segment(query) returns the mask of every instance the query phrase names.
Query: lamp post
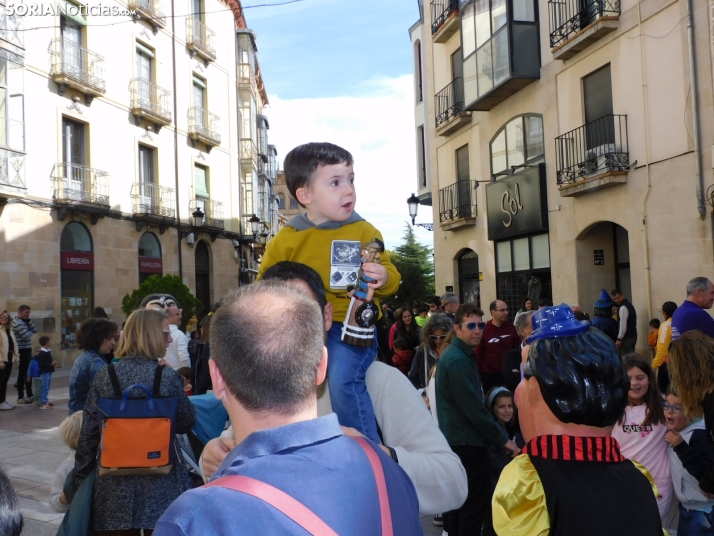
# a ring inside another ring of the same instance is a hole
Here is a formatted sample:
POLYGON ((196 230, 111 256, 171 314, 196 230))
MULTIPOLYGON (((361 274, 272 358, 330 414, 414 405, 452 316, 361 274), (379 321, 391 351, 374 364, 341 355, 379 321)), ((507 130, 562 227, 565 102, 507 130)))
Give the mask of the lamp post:
POLYGON ((410 197, 406 200, 409 208, 409 213, 412 220, 412 225, 422 227, 430 231, 433 231, 433 224, 429 223, 415 223, 415 219, 418 211, 418 207, 420 203, 418 199, 413 192, 410 197))
POLYGON ((251 230, 254 237, 256 239, 260 228, 260 220, 254 213, 251 218, 249 220, 251 226, 251 230))
POLYGON ((198 206, 195 211, 191 213, 192 218, 191 220, 192 224, 190 228, 186 230, 181 232, 181 236, 186 239, 187 245, 192 248, 195 241, 196 235, 198 231, 203 225, 203 220, 205 215, 201 209, 198 206))
POLYGON ((197 207, 195 211, 192 213, 193 227, 198 228, 196 227, 201 227, 203 224, 203 219, 206 215, 201 211, 200 207, 197 207))

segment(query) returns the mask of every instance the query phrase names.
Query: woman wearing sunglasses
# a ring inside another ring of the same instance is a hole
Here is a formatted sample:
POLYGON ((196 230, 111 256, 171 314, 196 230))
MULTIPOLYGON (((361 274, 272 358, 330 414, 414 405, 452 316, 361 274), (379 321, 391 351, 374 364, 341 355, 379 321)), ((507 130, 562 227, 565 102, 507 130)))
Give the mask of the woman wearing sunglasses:
POLYGON ((428 381, 429 371, 436 363, 439 358, 444 347, 444 341, 448 333, 453 327, 453 321, 446 314, 440 313, 436 313, 431 316, 421 332, 421 344, 417 350, 408 376, 413 385, 418 389, 426 388, 428 381))

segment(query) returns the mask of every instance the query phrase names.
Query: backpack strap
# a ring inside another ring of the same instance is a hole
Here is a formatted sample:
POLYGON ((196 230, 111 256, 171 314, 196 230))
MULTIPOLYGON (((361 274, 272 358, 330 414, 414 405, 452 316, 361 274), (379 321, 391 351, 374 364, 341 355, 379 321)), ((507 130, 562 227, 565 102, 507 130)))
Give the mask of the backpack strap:
POLYGON ((317 536, 338 536, 336 532, 311 510, 291 496, 275 487, 259 480, 243 476, 233 475, 219 478, 203 487, 221 487, 245 493, 262 500, 284 514, 312 535, 317 536))
MULTIPOLYGON (((336 532, 311 510, 288 494, 269 484, 252 478, 238 475, 232 475, 219 478, 203 487, 221 487, 245 493, 260 499, 266 502, 301 526, 308 532, 314 536, 337 536, 336 532)), ((371 465, 375 478, 377 487, 381 518, 382 536, 393 536, 393 529, 391 513, 384 471, 379 456, 375 450, 364 437, 354 437, 358 444, 364 451, 371 465)))
POLYGON ((109 376, 114 392, 115 397, 120 399, 123 397, 123 393, 121 389, 117 374, 116 375, 115 367, 113 363, 108 365, 108 370, 109 376))
POLYGON ((157 365, 155 375, 152 395, 155 397, 160 397, 160 388, 162 375, 164 367, 165 366, 157 365))

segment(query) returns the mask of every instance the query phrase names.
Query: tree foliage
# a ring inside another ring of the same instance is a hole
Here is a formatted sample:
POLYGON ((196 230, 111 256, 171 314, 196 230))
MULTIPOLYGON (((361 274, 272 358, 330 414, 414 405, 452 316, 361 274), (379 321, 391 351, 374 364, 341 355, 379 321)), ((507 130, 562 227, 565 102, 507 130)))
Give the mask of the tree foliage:
POLYGON ((141 301, 148 295, 156 293, 163 294, 170 294, 177 300, 179 305, 182 309, 182 321, 180 329, 185 330, 188 322, 195 314, 203 309, 203 303, 192 295, 189 288, 184 284, 179 276, 175 275, 166 275, 162 277, 155 274, 147 278, 145 282, 141 284, 139 288, 124 296, 122 302, 122 310, 127 316, 136 310, 140 308, 141 301))
POLYGON ((433 249, 418 242, 410 225, 406 224, 403 238, 404 242, 393 251, 389 251, 390 259, 401 275, 401 283, 397 293, 387 300, 395 307, 406 305, 411 306, 412 302, 426 303, 428 299, 434 295, 435 291, 433 255, 433 249))

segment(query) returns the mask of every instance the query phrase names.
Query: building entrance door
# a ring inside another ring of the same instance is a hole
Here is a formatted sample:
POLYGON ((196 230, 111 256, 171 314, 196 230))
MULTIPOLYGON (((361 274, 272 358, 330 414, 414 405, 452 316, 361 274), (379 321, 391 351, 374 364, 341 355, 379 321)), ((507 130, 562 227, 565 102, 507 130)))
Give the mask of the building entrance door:
POLYGON ((205 242, 201 240, 197 242, 195 250, 195 268, 196 290, 196 297, 202 302, 203 306, 202 310, 197 312, 197 318, 199 321, 210 312, 211 308, 210 285, 210 254, 205 242))

